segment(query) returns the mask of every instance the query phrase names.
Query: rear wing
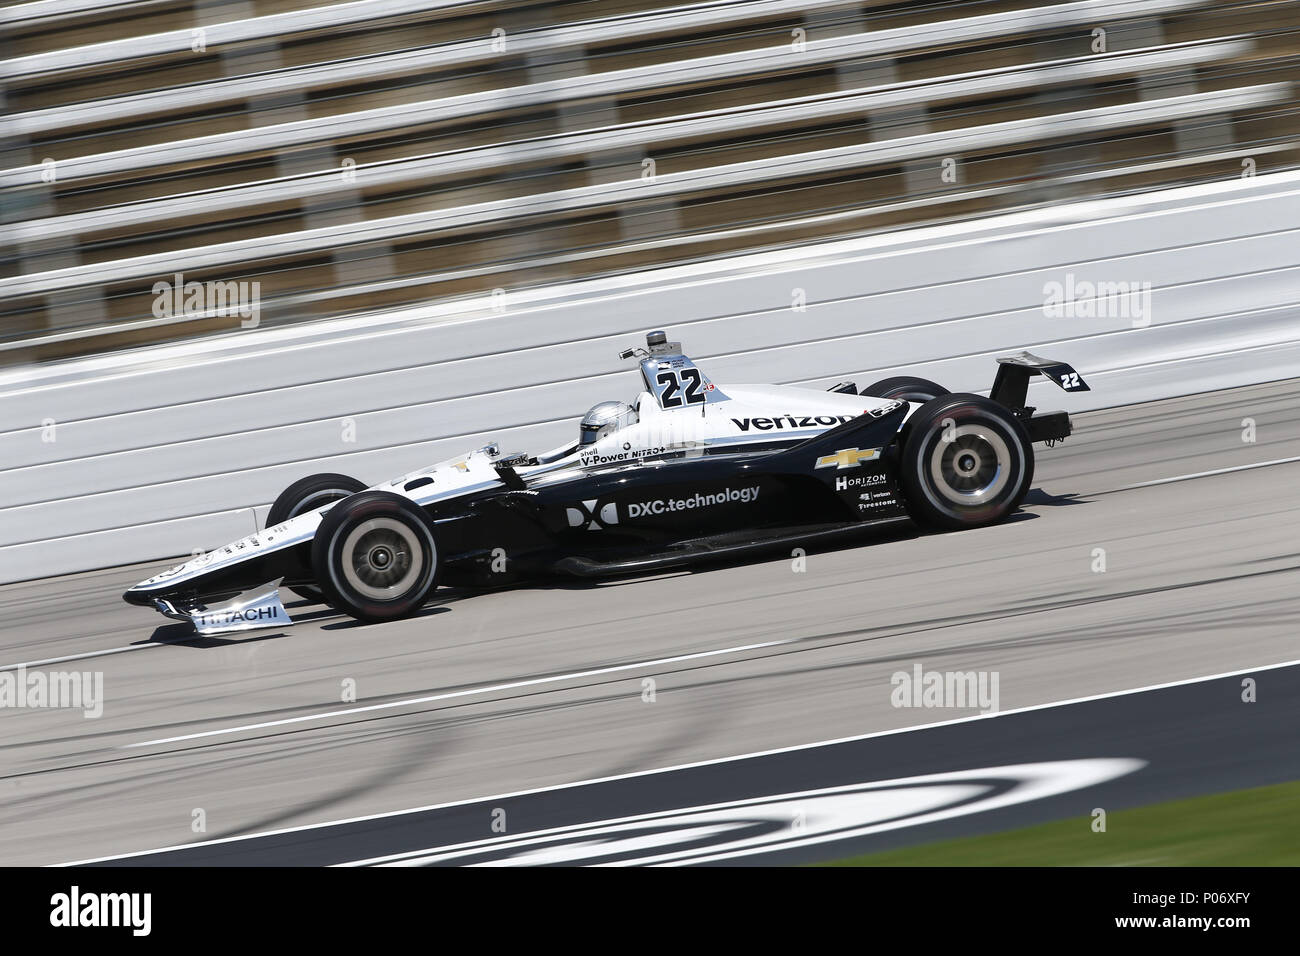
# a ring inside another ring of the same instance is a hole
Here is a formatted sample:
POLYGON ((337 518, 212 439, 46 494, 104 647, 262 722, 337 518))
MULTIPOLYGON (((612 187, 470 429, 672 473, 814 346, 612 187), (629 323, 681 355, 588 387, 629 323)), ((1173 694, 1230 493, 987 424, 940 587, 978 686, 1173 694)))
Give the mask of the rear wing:
POLYGON ((1032 441, 1052 444, 1071 435, 1072 427, 1068 416, 1064 411, 1035 414, 1036 409, 1026 405, 1029 380, 1036 375, 1042 375, 1067 393, 1086 392, 1091 390, 1080 374, 1069 364, 1023 352, 1018 355, 997 358, 998 370, 989 397, 1015 413, 1025 425, 1032 441))
POLYGON ((1019 410, 1026 407, 1027 394, 1030 377, 1041 374, 1068 393, 1091 391, 1080 374, 1069 364, 1036 356, 1025 351, 1016 356, 999 357, 997 361, 999 366, 990 395, 992 399, 1012 410, 1019 410))

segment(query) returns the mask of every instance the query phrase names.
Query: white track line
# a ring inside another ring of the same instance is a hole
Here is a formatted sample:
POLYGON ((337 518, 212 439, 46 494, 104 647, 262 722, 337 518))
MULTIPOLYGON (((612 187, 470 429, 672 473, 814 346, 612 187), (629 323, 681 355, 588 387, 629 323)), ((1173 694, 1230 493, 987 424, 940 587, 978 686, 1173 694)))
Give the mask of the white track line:
POLYGON ((1219 469, 1142 482, 1123 486, 1120 490, 1128 490, 1165 484, 1205 477, 1261 468, 1281 464, 1300 462, 1300 456, 1293 457, 1219 469))
POLYGON ((123 745, 120 749, 138 748, 302 723, 448 700, 462 697, 584 678, 623 671, 649 668, 723 655, 793 644, 797 639, 789 638, 775 641, 750 644, 567 673, 469 688, 456 691, 270 721, 224 728, 123 745))
POLYGON ((122 646, 101 650, 92 651, 46 659, 12 664, 0 665, 0 671, 8 671, 23 668, 30 668, 94 657, 104 656, 159 647, 163 647, 178 643, 185 643, 197 639, 196 635, 179 642, 151 642, 122 646))
POLYGON ((1300 665, 1300 659, 1155 684, 995 712, 767 750, 579 781, 393 811, 389 811, 321 823, 301 825, 263 832, 144 850, 65 863, 58 866, 74 866, 231 843, 353 824, 486 802, 494 802, 543 793, 678 771, 761 757, 794 752, 984 720, 1137 694, 1300 665))

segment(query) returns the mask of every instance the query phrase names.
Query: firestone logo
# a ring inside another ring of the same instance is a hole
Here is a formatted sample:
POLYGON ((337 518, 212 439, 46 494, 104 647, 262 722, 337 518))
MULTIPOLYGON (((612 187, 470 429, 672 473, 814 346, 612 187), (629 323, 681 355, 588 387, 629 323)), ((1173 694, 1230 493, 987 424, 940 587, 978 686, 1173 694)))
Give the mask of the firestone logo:
POLYGON ((628 504, 628 518, 634 518, 690 510, 737 502, 748 504, 755 502, 759 494, 758 485, 739 489, 728 488, 715 494, 706 494, 698 493, 688 498, 660 499, 628 504))

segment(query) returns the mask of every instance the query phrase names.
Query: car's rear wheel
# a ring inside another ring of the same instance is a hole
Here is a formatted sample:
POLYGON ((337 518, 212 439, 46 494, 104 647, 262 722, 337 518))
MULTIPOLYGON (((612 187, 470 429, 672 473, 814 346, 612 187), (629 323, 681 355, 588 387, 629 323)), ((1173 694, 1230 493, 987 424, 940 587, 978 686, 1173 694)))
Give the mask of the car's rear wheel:
POLYGON ((387 492, 369 491, 353 495, 327 511, 312 543, 312 564, 326 601, 335 608, 366 622, 381 622, 411 615, 421 608, 436 585, 440 559, 431 525, 422 509, 407 498, 387 492))
MULTIPOLYGON (((345 475, 329 473, 323 473, 305 477, 288 486, 277 498, 269 510, 266 521, 266 527, 271 528, 289 519, 336 502, 365 489, 366 485, 359 480, 345 475)), ((324 601, 324 597, 319 588, 305 585, 299 585, 288 589, 308 602, 317 603, 324 601)))
POLYGON ((971 394, 953 393, 931 400, 915 411, 909 420, 899 465, 899 476, 912 517, 924 524, 943 529, 958 529, 996 523, 1015 511, 1028 491, 1035 471, 1032 444, 1023 424, 1006 408, 987 398, 971 394))
POLYGON ((896 376, 881 380, 862 390, 860 394, 872 397, 891 399, 901 399, 916 403, 923 403, 951 393, 946 388, 926 379, 910 376, 896 376))

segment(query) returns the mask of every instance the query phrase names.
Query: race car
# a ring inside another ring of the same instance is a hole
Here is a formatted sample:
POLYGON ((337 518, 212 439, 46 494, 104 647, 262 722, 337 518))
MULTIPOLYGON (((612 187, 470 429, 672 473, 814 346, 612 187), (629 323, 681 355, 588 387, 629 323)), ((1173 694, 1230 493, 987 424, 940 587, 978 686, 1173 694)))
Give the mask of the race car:
POLYGON ((315 474, 292 484, 273 502, 264 530, 161 573, 127 590, 124 600, 193 624, 200 635, 292 624, 278 593, 281 587, 369 623, 415 615, 439 585, 497 586, 540 575, 596 576, 657 571, 764 549, 806 545, 861 532, 865 524, 906 518, 929 528, 958 529, 993 524, 1016 512, 1034 477, 1034 442, 1054 443, 1068 437, 1073 427, 1066 412, 1039 413, 1026 405, 1030 377, 1041 374, 1068 393, 1090 390, 1072 366, 1025 353, 1000 359, 990 395, 950 393, 937 383, 909 376, 887 378, 860 391, 848 381, 824 391, 792 386, 716 384, 661 330, 646 335, 646 348, 626 349, 619 358, 638 360, 643 388, 632 402, 601 401, 582 418, 573 441, 541 454, 503 453, 496 443, 376 486, 339 474, 315 474))

